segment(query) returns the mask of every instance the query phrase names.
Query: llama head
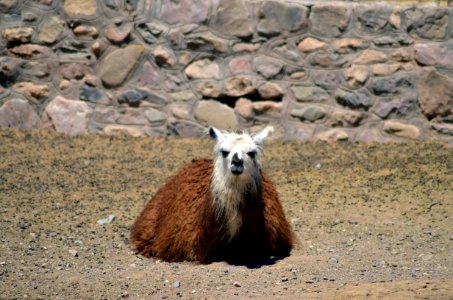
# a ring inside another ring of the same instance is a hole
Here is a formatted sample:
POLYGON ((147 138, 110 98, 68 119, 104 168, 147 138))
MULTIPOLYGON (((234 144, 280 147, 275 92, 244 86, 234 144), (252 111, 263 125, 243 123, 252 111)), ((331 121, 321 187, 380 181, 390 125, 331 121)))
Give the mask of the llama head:
POLYGON ((250 135, 245 132, 222 132, 215 128, 210 128, 209 133, 212 138, 216 140, 216 145, 214 149, 214 160, 216 168, 223 173, 223 176, 237 179, 241 178, 245 179, 253 175, 260 170, 260 160, 262 153, 262 147, 265 140, 273 130, 273 127, 267 127, 260 132, 254 135, 250 135))
POLYGON ((214 168, 212 178, 212 192, 215 200, 216 214, 217 218, 224 217, 227 221, 227 228, 230 239, 234 237, 238 231, 242 223, 242 216, 239 208, 241 204, 246 198, 250 200, 259 195, 261 184, 261 167, 260 160, 262 153, 262 147, 265 140, 273 130, 271 126, 252 136, 247 133, 222 132, 214 128, 209 129, 210 136, 215 139, 217 143, 214 148, 214 168))

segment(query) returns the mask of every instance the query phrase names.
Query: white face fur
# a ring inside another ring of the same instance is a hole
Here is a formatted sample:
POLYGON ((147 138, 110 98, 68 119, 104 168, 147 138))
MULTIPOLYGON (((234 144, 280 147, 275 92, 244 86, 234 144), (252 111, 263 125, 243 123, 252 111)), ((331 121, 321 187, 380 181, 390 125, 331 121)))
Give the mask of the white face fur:
POLYGON ((274 129, 271 127, 267 127, 260 132, 254 135, 250 135, 246 133, 241 133, 223 132, 211 127, 209 131, 210 136, 215 139, 217 143, 214 148, 214 168, 212 182, 212 190, 216 204, 216 210, 217 216, 226 216, 230 239, 234 237, 242 223, 242 217, 238 209, 245 194, 252 195, 257 195, 261 183, 260 162, 262 151, 262 146, 265 140, 274 129))
POLYGON ((222 171, 224 177, 231 177, 235 180, 246 180, 260 169, 260 160, 262 149, 262 145, 264 141, 273 130, 273 127, 267 127, 260 132, 252 136, 247 133, 242 133, 222 132, 212 127, 209 132, 212 138, 214 138, 217 142, 214 148, 214 164, 218 171, 222 171))

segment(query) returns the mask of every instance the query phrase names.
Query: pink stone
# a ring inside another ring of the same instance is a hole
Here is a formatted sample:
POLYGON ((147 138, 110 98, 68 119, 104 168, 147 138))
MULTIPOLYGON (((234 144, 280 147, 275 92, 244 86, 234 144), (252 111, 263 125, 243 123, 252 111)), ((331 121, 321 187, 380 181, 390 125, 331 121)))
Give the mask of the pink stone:
POLYGON ((245 118, 246 119, 251 119, 254 115, 253 110, 253 106, 252 101, 246 98, 241 98, 236 101, 234 109, 236 113, 245 118))
POLYGON ((122 28, 117 27, 113 25, 109 25, 106 29, 104 33, 105 37, 110 41, 113 43, 118 44, 122 43, 129 35, 131 33, 132 27, 131 25, 127 25, 122 28))
POLYGON ((43 127, 46 128, 52 128, 61 133, 72 135, 84 134, 88 132, 88 118, 92 110, 86 102, 75 100, 70 100, 58 95, 45 108, 42 119, 43 127))
POLYGON ((0 128, 8 128, 10 127, 28 130, 36 126, 39 122, 39 118, 36 112, 30 104, 26 100, 20 99, 11 99, 4 104, 0 108, 0 128))
POLYGON ((232 74, 245 73, 251 72, 251 66, 249 60, 244 58, 234 58, 228 63, 229 69, 232 74))

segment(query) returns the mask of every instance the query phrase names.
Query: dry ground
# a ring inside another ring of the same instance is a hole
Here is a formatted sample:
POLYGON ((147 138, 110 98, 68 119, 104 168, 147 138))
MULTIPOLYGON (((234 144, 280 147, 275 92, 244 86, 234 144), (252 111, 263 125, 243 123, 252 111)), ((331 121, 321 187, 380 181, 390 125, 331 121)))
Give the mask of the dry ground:
POLYGON ((289 257, 274 264, 254 269, 220 263, 202 266, 189 263, 169 263, 143 258, 134 254, 128 241, 130 226, 145 204, 170 175, 193 157, 210 156, 212 144, 208 139, 162 139, 94 136, 68 137, 42 132, 28 134, 4 129, 0 134, 0 299, 114 299, 119 298, 142 299, 219 299, 271 299, 352 298, 426 299, 453 299, 453 148, 444 144, 422 142, 406 144, 310 143, 273 141, 267 145, 264 166, 277 186, 283 205, 299 239, 299 244, 289 257), (110 224, 98 226, 97 221, 112 214, 117 218, 110 224))

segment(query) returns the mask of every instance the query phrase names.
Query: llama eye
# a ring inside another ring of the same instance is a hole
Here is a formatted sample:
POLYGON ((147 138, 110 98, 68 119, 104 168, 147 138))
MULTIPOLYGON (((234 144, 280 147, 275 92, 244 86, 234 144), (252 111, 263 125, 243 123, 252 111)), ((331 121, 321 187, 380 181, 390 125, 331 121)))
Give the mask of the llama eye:
POLYGON ((221 153, 224 159, 225 158, 229 155, 229 152, 224 150, 221 150, 221 153))
POLYGON ((251 158, 254 159, 256 155, 256 152, 255 151, 251 151, 246 154, 251 158))

